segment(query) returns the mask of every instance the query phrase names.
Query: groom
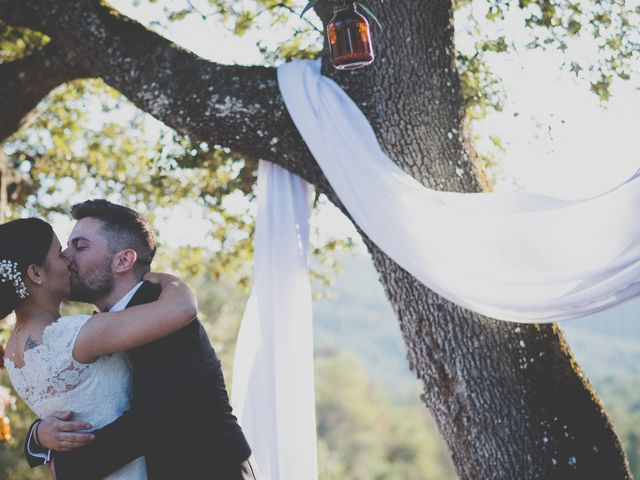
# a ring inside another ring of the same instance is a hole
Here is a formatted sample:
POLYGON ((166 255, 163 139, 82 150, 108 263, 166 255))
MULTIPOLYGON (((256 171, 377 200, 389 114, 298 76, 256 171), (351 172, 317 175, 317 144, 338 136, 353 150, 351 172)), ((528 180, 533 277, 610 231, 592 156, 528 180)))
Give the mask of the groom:
MULTIPOLYGON (((27 460, 32 467, 46 463, 52 455, 58 480, 88 480, 102 478, 138 457, 145 455, 149 480, 194 479, 242 480, 255 478, 248 459, 251 451, 230 406, 219 361, 201 324, 197 319, 178 332, 127 352, 133 368, 133 399, 129 410, 111 424, 93 432, 95 439, 80 448, 68 449, 86 443, 90 435, 75 431, 83 426, 74 422, 62 420, 63 414, 38 420, 31 426, 25 445, 27 460), (65 451, 50 451, 56 447, 65 451)), ((90 200, 73 206, 71 212, 76 222, 64 253, 70 263, 72 300, 94 303, 101 311, 115 311, 156 300, 159 295, 159 286, 142 280, 143 275, 148 272, 156 250, 156 242, 152 227, 144 217, 133 210, 102 200, 90 200), (114 264, 115 253, 128 250, 131 265, 114 264)))

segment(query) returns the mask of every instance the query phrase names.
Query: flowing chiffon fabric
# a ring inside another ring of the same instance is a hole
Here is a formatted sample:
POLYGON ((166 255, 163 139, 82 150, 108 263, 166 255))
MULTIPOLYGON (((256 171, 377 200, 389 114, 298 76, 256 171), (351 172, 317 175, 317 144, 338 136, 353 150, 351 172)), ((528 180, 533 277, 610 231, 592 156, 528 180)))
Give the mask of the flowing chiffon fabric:
POLYGON ((241 324, 234 360, 232 391, 233 407, 251 447, 259 469, 267 479, 296 480, 317 478, 315 406, 314 385, 311 292, 308 276, 307 256, 309 241, 309 219, 314 192, 313 186, 282 168, 268 162, 260 161, 258 180, 258 210, 254 250, 254 271, 253 288, 241 324))
POLYGON ((523 322, 550 322, 580 317, 612 306, 640 294, 640 175, 636 174, 626 182, 605 193, 581 200, 566 200, 525 192, 493 193, 457 193, 436 191, 425 187, 404 172, 381 150, 370 124, 357 106, 335 82, 320 75, 320 61, 301 60, 282 65, 277 71, 280 89, 291 117, 331 185, 350 214, 372 241, 401 266, 429 288, 451 301, 481 314, 504 320, 523 322))

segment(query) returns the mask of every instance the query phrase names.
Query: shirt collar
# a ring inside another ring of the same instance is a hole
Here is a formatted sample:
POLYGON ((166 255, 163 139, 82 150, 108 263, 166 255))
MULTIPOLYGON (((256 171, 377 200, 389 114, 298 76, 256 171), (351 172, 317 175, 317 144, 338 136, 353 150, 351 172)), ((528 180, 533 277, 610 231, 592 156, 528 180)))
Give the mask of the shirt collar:
POLYGON ((142 281, 137 284, 123 297, 108 311, 111 312, 116 312, 124 310, 132 298, 141 286, 142 286, 143 282, 142 281))

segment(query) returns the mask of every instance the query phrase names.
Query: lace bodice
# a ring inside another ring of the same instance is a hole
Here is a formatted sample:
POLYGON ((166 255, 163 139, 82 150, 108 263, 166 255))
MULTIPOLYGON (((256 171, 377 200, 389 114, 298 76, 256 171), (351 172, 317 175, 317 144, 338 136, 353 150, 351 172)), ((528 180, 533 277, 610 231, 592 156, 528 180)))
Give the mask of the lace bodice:
MULTIPOLYGON (((30 408, 41 418, 57 411, 70 410, 74 412, 74 420, 90 423, 95 430, 111 422, 127 410, 130 403, 132 380, 126 354, 120 353, 102 356, 90 364, 82 364, 74 359, 72 353, 76 339, 82 327, 90 317, 88 314, 62 317, 44 329, 42 344, 24 351, 24 366, 18 369, 11 360, 6 359, 7 370, 15 390, 30 408)), ((123 476, 116 472, 107 478, 112 479, 139 479, 146 478, 143 459, 138 459, 124 468, 136 464, 134 473, 129 472, 123 476)))

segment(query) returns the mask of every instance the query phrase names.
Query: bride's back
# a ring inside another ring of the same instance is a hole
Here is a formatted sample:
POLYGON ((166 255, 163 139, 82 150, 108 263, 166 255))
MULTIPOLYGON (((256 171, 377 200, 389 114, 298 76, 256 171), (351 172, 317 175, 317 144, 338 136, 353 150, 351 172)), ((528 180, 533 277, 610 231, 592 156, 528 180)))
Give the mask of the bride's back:
MULTIPOLYGON (((75 361, 72 353, 76 339, 82 327, 90 317, 89 315, 63 316, 44 329, 41 344, 24 351, 24 366, 17 368, 9 358, 6 362, 7 370, 15 390, 30 408, 41 418, 59 411, 69 410, 74 412, 74 420, 91 424, 93 429, 100 428, 113 421, 128 409, 131 398, 132 377, 125 352, 102 356, 89 365, 75 361)), ((140 457, 105 478, 112 480, 137 479, 147 478, 144 457, 140 457)))
POLYGON ((16 391, 30 408, 41 418, 57 411, 70 410, 74 412, 74 420, 89 423, 95 428, 99 428, 111 422, 129 407, 131 392, 131 374, 125 354, 121 353, 101 357, 92 364, 83 364, 76 361, 72 354, 74 343, 81 328, 90 317, 89 315, 64 316, 45 328, 42 335, 42 343, 24 351, 24 366, 18 368, 8 357, 6 361, 8 374, 16 391))

